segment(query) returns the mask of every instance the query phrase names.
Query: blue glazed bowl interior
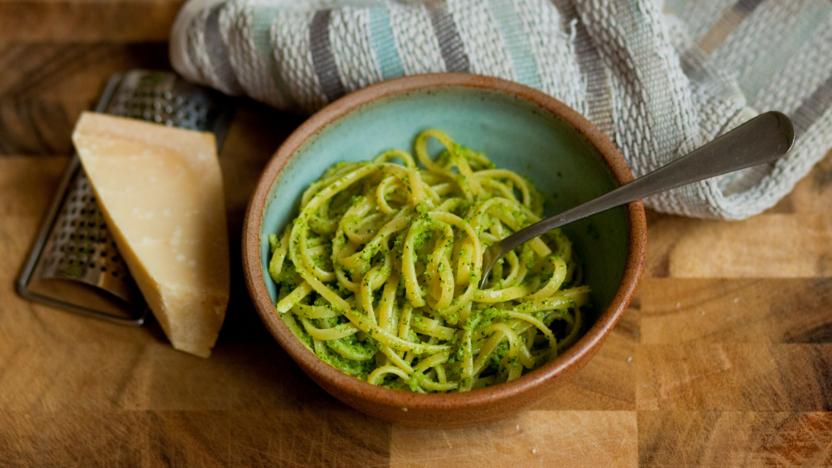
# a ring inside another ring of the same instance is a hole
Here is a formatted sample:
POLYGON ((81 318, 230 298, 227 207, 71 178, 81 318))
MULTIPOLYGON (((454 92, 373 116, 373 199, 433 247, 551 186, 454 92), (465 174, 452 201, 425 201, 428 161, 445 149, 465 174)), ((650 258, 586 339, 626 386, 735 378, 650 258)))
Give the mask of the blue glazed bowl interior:
MULTIPOLYGON (((260 256, 264 282, 273 301, 277 295, 275 285, 267 274, 269 257, 268 234, 279 232, 296 216, 301 193, 331 165, 340 161, 358 161, 371 159, 385 149, 396 148, 411 150, 415 134, 427 128, 440 128, 460 143, 485 153, 498 167, 511 169, 529 178, 546 197, 546 214, 559 212, 615 188, 618 184, 598 151, 576 130, 567 123, 531 102, 495 91, 460 87, 448 87, 381 98, 348 113, 322 129, 297 150, 274 182, 268 195, 260 236, 260 256)), ((629 233, 627 210, 622 206, 563 228, 571 240, 584 269, 585 279, 592 289, 592 304, 595 311, 603 311, 613 298, 622 278, 628 253, 629 233)))

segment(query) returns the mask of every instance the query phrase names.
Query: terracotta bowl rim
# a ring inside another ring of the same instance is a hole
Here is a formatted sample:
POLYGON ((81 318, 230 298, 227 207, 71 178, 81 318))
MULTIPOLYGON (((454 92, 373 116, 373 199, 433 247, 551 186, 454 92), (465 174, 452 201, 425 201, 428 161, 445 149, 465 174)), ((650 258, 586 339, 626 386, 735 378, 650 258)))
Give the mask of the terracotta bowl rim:
POLYGON ((378 83, 347 95, 331 103, 313 115, 296 129, 278 149, 263 171, 248 205, 243 227, 242 246, 245 281, 258 313, 270 332, 287 353, 316 381, 327 389, 342 392, 352 400, 372 401, 381 405, 411 409, 459 409, 490 405, 519 396, 580 365, 594 353, 617 322, 631 299, 642 271, 646 246, 646 220, 642 202, 633 202, 627 206, 630 238, 624 273, 620 284, 611 302, 588 331, 565 352, 551 361, 513 381, 467 392, 440 394, 423 394, 379 387, 345 374, 325 363, 304 346, 276 314, 265 284, 265 273, 260 262, 260 234, 268 197, 282 170, 301 147, 335 121, 376 101, 409 93, 442 88, 468 88, 500 93, 527 101, 567 123, 582 135, 599 153, 619 184, 631 181, 633 176, 626 161, 607 136, 576 111, 560 101, 539 91, 521 84, 497 78, 459 73, 435 73, 404 77, 378 83))

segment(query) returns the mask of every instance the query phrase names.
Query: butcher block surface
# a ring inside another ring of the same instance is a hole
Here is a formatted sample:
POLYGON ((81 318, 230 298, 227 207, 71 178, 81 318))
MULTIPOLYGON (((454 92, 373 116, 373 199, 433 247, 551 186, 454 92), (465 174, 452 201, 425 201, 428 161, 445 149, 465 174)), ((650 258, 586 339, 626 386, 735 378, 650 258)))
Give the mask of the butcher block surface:
POLYGON ((595 358, 539 404, 511 418, 493 424, 453 430, 412 429, 373 420, 337 402, 307 378, 270 337, 255 314, 242 281, 239 244, 243 212, 254 182, 275 148, 303 120, 241 99, 221 155, 232 250, 232 298, 225 325, 211 358, 205 360, 173 350, 154 321, 142 328, 127 328, 81 317, 24 301, 14 292, 14 282, 71 153, 70 131, 81 110, 91 107, 111 73, 133 68, 168 68, 164 41, 179 0, 37 1, 9 0, 0 7, 0 155, 0 465, 158 465, 499 466, 584 466, 786 464, 832 465, 832 153, 786 199, 763 215, 739 222, 700 221, 650 213, 647 266, 634 302, 595 358))

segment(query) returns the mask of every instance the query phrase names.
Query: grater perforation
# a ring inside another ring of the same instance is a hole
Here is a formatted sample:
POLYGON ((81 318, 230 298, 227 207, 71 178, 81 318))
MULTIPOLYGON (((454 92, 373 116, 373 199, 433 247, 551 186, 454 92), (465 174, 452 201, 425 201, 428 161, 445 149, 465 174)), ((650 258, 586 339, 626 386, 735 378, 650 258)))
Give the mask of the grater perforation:
POLYGON ((43 267, 40 272, 41 278, 79 281, 89 285, 101 288, 128 302, 134 301, 138 293, 131 279, 126 266, 111 238, 102 215, 96 204, 95 196, 83 170, 76 170, 68 189, 67 196, 46 244, 43 267))

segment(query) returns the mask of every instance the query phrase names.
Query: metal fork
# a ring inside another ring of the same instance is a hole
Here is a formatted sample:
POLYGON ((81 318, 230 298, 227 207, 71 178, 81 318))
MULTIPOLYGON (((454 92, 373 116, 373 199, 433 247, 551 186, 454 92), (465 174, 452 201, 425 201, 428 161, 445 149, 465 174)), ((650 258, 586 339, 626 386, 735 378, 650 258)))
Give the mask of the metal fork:
POLYGON ((677 160, 585 203, 531 225, 491 245, 483 254, 483 267, 480 287, 484 287, 493 267, 500 258, 518 246, 551 230, 604 211, 651 195, 705 179, 776 160, 789 150, 794 140, 794 130, 790 118, 779 112, 771 111, 759 115, 677 160))

